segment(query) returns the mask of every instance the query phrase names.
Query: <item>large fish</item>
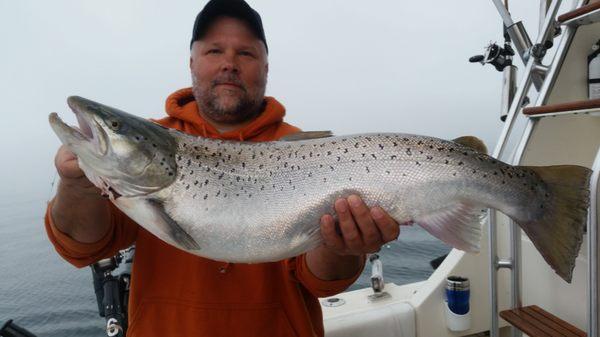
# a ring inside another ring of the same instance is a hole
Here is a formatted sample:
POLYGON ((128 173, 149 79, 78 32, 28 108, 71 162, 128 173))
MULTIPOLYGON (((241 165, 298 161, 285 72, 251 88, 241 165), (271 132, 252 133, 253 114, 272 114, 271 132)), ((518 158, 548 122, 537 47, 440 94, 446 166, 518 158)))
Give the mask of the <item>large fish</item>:
POLYGON ((569 281, 582 240, 589 201, 589 169, 577 166, 526 167, 508 165, 464 144, 481 144, 471 138, 460 139, 456 142, 416 135, 384 133, 319 138, 321 133, 302 133, 280 141, 256 143, 216 140, 191 136, 84 98, 70 97, 67 102, 77 116, 81 129, 68 126, 54 113, 49 116, 51 126, 64 144, 78 156, 79 163, 88 178, 106 194, 118 208, 157 237, 187 252, 219 261, 252 263, 274 261, 298 255, 315 247, 321 242, 319 217, 331 211, 335 200, 355 192, 370 206, 379 205, 389 212, 398 223, 415 222, 434 236, 456 248, 470 252, 479 251, 481 218, 485 208, 494 208, 509 216, 524 230, 545 259, 560 276, 569 281))

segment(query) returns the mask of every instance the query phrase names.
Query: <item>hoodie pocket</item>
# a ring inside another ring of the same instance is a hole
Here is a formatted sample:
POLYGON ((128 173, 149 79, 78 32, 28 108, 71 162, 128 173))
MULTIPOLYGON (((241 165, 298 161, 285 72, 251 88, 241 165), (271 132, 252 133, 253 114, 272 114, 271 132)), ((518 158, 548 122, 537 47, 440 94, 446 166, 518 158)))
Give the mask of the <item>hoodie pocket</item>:
POLYGON ((142 300, 136 311, 131 318, 128 332, 128 336, 139 337, 167 336, 220 337, 235 337, 239 336, 250 337, 297 337, 285 312, 279 303, 196 303, 189 301, 168 299, 148 298, 142 300))

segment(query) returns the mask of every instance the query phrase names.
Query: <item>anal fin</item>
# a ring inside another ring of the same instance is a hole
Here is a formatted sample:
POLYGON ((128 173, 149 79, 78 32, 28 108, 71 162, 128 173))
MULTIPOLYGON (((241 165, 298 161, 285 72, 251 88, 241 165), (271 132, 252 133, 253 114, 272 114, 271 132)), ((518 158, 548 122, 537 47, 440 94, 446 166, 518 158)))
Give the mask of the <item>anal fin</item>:
POLYGON ((481 231, 481 222, 487 213, 483 209, 462 203, 457 203, 420 216, 413 220, 432 235, 449 245, 455 248, 468 252, 476 253, 480 251, 481 231))

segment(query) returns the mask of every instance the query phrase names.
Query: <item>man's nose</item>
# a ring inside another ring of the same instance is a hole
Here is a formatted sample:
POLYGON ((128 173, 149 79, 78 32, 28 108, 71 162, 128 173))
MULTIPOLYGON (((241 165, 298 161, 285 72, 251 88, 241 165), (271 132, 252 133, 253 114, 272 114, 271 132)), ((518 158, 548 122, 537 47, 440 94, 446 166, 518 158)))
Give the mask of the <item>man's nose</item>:
POLYGON ((237 58, 234 52, 227 52, 225 53, 224 53, 221 65, 221 71, 226 72, 239 72, 239 67, 237 63, 237 58))

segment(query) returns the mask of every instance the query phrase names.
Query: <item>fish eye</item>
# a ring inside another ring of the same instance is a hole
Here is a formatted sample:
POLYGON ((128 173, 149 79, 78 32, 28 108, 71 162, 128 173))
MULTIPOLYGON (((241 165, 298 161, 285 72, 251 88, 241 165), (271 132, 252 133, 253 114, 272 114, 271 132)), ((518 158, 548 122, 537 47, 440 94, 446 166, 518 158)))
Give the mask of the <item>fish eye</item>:
POLYGON ((120 123, 116 120, 110 120, 108 123, 109 127, 114 130, 118 130, 120 126, 120 123))

